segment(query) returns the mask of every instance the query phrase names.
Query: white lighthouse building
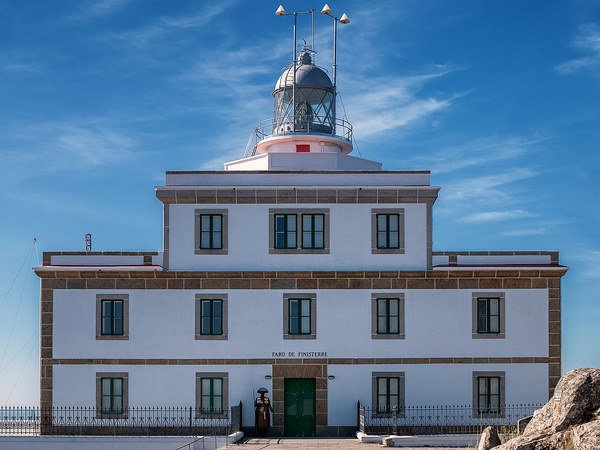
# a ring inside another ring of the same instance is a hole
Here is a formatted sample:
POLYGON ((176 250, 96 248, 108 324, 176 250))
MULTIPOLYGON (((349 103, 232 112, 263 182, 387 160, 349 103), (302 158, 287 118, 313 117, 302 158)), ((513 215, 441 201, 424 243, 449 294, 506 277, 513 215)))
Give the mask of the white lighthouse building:
POLYGON ((348 435, 357 430, 357 400, 382 416, 412 405, 472 404, 473 415, 500 413, 507 404, 546 402, 561 374, 561 279, 567 269, 559 264, 557 252, 446 252, 432 249, 433 209, 440 187, 430 185, 429 171, 382 170, 382 164, 353 156, 352 125, 336 117, 336 88, 326 71, 314 64, 313 50, 305 45, 274 85, 274 117, 259 124, 243 159, 225 163, 224 171, 168 171, 165 184, 154 188, 164 210, 164 247, 158 252, 47 252, 36 272, 41 279, 41 407, 96 407, 100 417, 123 418, 130 406, 194 407, 203 414, 219 414, 242 401, 244 427, 254 426, 253 402, 257 388, 267 387, 273 408, 271 434, 290 436, 348 435))

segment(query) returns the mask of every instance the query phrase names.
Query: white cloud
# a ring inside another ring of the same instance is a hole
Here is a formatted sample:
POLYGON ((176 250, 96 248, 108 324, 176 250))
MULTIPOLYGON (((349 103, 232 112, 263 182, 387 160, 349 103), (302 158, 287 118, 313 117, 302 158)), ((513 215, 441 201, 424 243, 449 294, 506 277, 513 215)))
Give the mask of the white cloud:
POLYGON ((534 216, 529 212, 525 210, 517 209, 515 210, 511 210, 491 211, 476 213, 466 216, 462 221, 469 222, 495 222, 504 220, 508 220, 519 219, 534 216))
POLYGON ((543 235, 548 233, 548 229, 541 227, 533 227, 529 228, 515 229, 507 231, 501 233, 502 236, 509 237, 515 237, 530 236, 543 235))
POLYGON ((587 54, 579 58, 569 60, 555 67, 556 71, 563 74, 571 74, 582 71, 590 71, 600 73, 600 26, 595 23, 581 25, 576 36, 571 43, 573 48, 587 54))
POLYGON ((89 169, 123 162, 136 157, 135 149, 138 145, 136 140, 117 131, 108 128, 88 126, 69 123, 43 123, 12 130, 10 138, 17 144, 4 144, 7 150, 2 151, 2 158, 4 171, 3 184, 16 183, 28 178, 60 172, 89 169))
POLYGON ((444 189, 446 199, 456 201, 478 200, 493 204, 503 203, 510 199, 511 195, 506 186, 515 182, 538 176, 538 172, 529 168, 514 168, 498 174, 484 176, 447 183, 444 189))
POLYGON ((415 158, 413 163, 429 167, 432 173, 436 175, 444 174, 463 169, 486 166, 493 164, 514 160, 534 152, 536 145, 553 138, 549 137, 538 137, 530 138, 517 136, 509 137, 486 137, 458 146, 446 147, 432 154, 415 158))
POLYGON ((129 44, 140 46, 144 46, 165 34, 191 28, 201 28, 215 22, 215 18, 234 6, 237 0, 225 0, 218 2, 212 2, 203 4, 203 8, 194 14, 175 17, 160 17, 152 23, 143 27, 123 32, 106 35, 101 39, 105 40, 110 40, 114 39, 123 41, 129 44))
POLYGON ((353 123, 355 135, 360 138, 365 138, 412 125, 436 113, 449 108, 460 95, 456 94, 447 98, 419 97, 418 93, 427 82, 444 76, 453 70, 443 67, 429 73, 416 76, 371 78, 358 74, 348 74, 350 79, 346 82, 348 91, 353 93, 350 99, 345 105, 349 120, 353 123))

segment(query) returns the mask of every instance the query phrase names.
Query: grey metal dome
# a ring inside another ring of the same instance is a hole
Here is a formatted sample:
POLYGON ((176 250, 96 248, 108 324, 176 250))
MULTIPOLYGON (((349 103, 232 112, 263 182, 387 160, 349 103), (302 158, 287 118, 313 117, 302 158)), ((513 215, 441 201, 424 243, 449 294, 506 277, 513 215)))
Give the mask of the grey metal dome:
MULTIPOLYGON (((326 72, 312 63, 312 58, 308 52, 303 51, 298 58, 298 64, 296 72, 296 86, 318 88, 333 92, 333 84, 326 72)), ((281 89, 292 87, 294 78, 293 73, 293 65, 283 71, 275 86, 274 93, 281 89)))

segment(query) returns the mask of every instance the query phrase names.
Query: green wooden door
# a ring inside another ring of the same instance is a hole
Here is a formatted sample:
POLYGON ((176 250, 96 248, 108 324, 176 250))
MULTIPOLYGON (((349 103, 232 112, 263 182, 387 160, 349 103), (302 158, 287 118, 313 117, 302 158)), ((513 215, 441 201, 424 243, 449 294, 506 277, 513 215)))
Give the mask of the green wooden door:
POLYGON ((290 437, 315 437, 316 413, 316 383, 315 379, 284 379, 284 386, 285 390, 284 399, 284 406, 285 410, 284 417, 284 435, 290 437))

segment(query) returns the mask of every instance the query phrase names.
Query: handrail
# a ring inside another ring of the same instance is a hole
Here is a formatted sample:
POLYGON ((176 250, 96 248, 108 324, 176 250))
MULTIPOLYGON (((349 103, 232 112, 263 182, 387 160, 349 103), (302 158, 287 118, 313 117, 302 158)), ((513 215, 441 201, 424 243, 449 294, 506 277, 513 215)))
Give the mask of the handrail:
POLYGON ((247 158, 255 155, 258 143, 267 138, 273 136, 312 135, 331 136, 345 140, 351 144, 353 137, 352 125, 347 121, 336 117, 333 127, 328 127, 321 124, 315 124, 310 122, 293 124, 289 122, 280 123, 271 118, 263 120, 258 124, 249 137, 243 158, 247 158))

